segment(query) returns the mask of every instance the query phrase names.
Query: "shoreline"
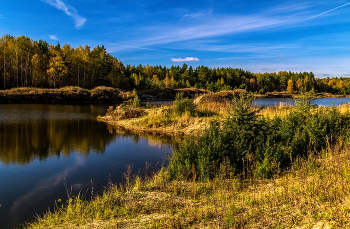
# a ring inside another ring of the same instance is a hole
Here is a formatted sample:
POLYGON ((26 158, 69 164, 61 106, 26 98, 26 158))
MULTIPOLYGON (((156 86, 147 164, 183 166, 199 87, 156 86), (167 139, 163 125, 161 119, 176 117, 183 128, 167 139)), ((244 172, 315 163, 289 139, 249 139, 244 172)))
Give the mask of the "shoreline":
POLYGON ((85 89, 78 87, 66 87, 58 89, 31 88, 18 88, 7 90, 0 91, 0 104, 78 104, 82 103, 84 104, 105 103, 117 101, 121 101, 120 96, 121 94, 119 90, 115 88, 105 87, 101 86, 93 89, 85 89))
POLYGON ((160 127, 148 127, 144 125, 137 125, 133 124, 139 120, 138 118, 120 120, 116 120, 111 116, 103 116, 101 117, 97 117, 97 120, 104 122, 112 126, 115 126, 122 129, 122 130, 131 131, 135 133, 148 133, 165 135, 170 136, 175 136, 179 137, 184 136, 195 136, 199 134, 205 130, 209 126, 210 120, 207 118, 200 117, 196 118, 192 118, 191 122, 188 126, 184 126, 177 124, 179 123, 174 123, 160 127))
MULTIPOLYGON (((123 89, 100 86, 93 89, 82 89, 84 88, 70 86, 57 89, 37 88, 15 88, 7 90, 0 90, 0 104, 77 104, 82 103, 86 104, 105 103, 130 101, 135 95, 133 91, 128 91, 123 89)), ((185 96, 193 99, 201 95, 214 93, 203 89, 191 88, 172 89, 168 87, 163 89, 149 89, 141 90, 137 92, 142 102, 173 101, 177 93, 183 92, 185 96)), ((292 94, 284 92, 269 92, 262 95, 258 94, 252 94, 257 98, 294 98, 299 95, 295 93, 292 94)), ((237 95, 246 90, 236 89, 235 90, 221 91, 216 93, 228 99, 232 99, 233 95, 237 95)), ((350 98, 350 95, 339 95, 327 93, 317 93, 315 98, 350 98)))

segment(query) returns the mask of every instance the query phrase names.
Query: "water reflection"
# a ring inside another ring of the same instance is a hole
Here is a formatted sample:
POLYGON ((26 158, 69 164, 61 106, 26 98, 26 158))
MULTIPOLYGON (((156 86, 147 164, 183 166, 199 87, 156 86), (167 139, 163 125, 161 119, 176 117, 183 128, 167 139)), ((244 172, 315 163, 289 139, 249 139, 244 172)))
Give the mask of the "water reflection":
POLYGON ((6 165, 13 163, 17 163, 23 165, 29 163, 36 158, 43 160, 50 156, 59 156, 62 154, 66 156, 74 151, 78 153, 87 155, 92 151, 99 153, 105 152, 106 145, 110 143, 114 136, 106 130, 106 126, 101 123, 97 123, 94 119, 89 118, 79 119, 71 117, 67 119, 44 118, 38 121, 34 111, 31 115, 32 119, 28 119, 23 117, 15 122, 9 119, 0 121, 0 162, 6 165))
POLYGON ((85 105, 81 106, 61 105, 18 105, 0 105, 0 228, 14 228, 26 221, 33 220, 36 213, 41 214, 53 206, 54 200, 67 198, 66 190, 63 184, 65 180, 74 193, 84 192, 91 187, 90 181, 93 180, 94 190, 97 191, 107 184, 110 174, 113 182, 120 183, 127 164, 134 164, 134 173, 145 167, 145 162, 161 164, 166 156, 172 152, 171 146, 174 142, 172 138, 154 134, 148 134, 142 133, 136 134, 96 121, 97 115, 104 115, 108 106, 85 105))
POLYGON ((182 141, 184 137, 182 136, 173 136, 166 134, 156 133, 144 132, 130 131, 125 129, 125 128, 117 126, 107 124, 107 127, 110 133, 117 133, 119 137, 120 136, 123 136, 132 137, 135 143, 138 143, 141 137, 146 138, 147 138, 148 142, 148 145, 154 147, 160 147, 165 144, 174 146, 175 144, 180 142, 182 141))

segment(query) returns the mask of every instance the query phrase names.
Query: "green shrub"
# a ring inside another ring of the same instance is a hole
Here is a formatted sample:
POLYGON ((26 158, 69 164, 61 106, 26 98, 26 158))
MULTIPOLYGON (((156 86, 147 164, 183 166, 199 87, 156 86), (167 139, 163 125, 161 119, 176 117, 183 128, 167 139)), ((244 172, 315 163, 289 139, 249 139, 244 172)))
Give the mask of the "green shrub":
POLYGON ((137 94, 136 94, 133 100, 133 107, 136 108, 140 106, 140 100, 137 94))
POLYGON ((250 105, 254 97, 246 94, 242 94, 233 100, 233 109, 221 126, 217 123, 213 123, 203 134, 196 139, 187 139, 173 151, 173 155, 170 159, 169 172, 173 178, 186 178, 194 168, 198 179, 203 180, 210 179, 218 175, 219 168, 224 167, 229 168, 229 173, 244 174, 254 174, 260 177, 271 177, 273 172, 291 165, 296 157, 303 157, 307 158, 309 153, 318 151, 339 141, 340 136, 343 139, 349 135, 350 117, 348 113, 343 114, 334 107, 323 107, 315 109, 312 100, 312 96, 306 95, 297 100, 295 109, 284 117, 265 118, 257 114, 259 108, 254 108, 250 105))
POLYGON ((194 101, 190 99, 183 96, 183 93, 177 93, 175 98, 174 105, 174 110, 176 114, 180 116, 186 112, 187 112, 191 115, 194 115, 196 109, 196 105, 192 102, 194 101))

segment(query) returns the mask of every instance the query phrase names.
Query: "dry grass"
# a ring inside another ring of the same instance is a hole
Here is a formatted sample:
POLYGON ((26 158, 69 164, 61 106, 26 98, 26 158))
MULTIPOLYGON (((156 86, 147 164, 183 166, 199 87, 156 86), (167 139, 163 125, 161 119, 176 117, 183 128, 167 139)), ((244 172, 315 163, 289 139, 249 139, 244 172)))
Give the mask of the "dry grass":
POLYGON ((259 113, 261 115, 265 117, 273 118, 276 117, 283 117, 289 114, 294 108, 295 107, 287 104, 281 103, 277 106, 271 106, 263 108, 259 113))
POLYGON ((194 103, 197 105, 196 109, 199 114, 203 116, 208 115, 206 116, 221 115, 227 115, 229 110, 230 110, 232 105, 230 104, 229 100, 224 97, 224 96, 220 95, 217 93, 209 93, 211 94, 206 94, 198 97, 194 99, 194 103))
POLYGON ((340 110, 340 112, 344 114, 345 113, 350 113, 350 103, 346 103, 348 104, 343 104, 339 106, 338 105, 338 109, 340 110))
POLYGON ((48 213, 44 216, 37 219, 35 223, 28 225, 28 228, 189 228, 331 228, 350 228, 350 156, 349 147, 341 146, 341 141, 338 146, 329 149, 312 156, 307 159, 297 159, 290 170, 280 175, 277 170, 273 179, 259 179, 255 177, 246 177, 224 178, 227 174, 222 170, 214 180, 205 182, 187 181, 170 181, 164 169, 144 181, 139 178, 131 179, 130 174, 126 175, 127 183, 123 186, 110 185, 106 191, 92 201, 82 201, 75 198, 66 208, 58 208, 55 213, 48 213))

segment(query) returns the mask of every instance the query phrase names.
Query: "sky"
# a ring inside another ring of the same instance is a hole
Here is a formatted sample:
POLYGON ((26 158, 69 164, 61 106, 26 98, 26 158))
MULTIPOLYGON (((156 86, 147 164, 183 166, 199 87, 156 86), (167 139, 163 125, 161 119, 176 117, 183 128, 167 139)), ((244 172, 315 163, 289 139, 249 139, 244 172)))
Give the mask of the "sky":
POLYGON ((119 59, 126 65, 164 65, 168 67, 185 63, 192 66, 225 67, 240 68, 253 72, 302 71, 313 72, 317 78, 330 77, 350 77, 350 2, 340 0, 326 1, 322 0, 314 1, 278 1, 274 0, 254 1, 223 0, 219 1, 205 0, 176 0, 160 0, 146 1, 130 0, 126 1, 112 0, 13 0, 9 1, 0 1, 0 36, 7 34, 14 36, 25 35, 34 40, 44 39, 51 44, 69 44, 73 47, 88 45, 92 47, 103 44, 108 52, 119 59))

